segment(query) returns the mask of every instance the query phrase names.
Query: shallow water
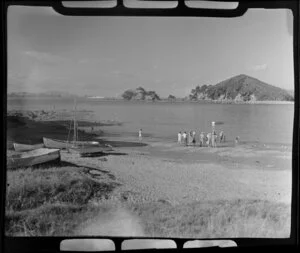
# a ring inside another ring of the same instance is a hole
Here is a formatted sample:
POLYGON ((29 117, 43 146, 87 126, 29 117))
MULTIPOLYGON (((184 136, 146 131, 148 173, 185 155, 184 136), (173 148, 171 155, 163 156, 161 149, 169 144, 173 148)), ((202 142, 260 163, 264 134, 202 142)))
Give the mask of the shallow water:
MULTIPOLYGON (((153 141, 157 139, 172 142, 177 140, 177 135, 178 131, 188 131, 195 130, 197 134, 201 131, 207 132, 211 130, 211 121, 218 122, 216 126, 217 131, 224 130, 227 141, 233 141, 237 135, 242 142, 254 142, 292 145, 293 128, 294 104, 258 104, 254 105, 246 104, 219 104, 197 103, 151 103, 141 102, 111 101, 96 101, 85 99, 77 100, 77 110, 86 110, 93 111, 92 115, 85 113, 78 113, 78 117, 82 117, 88 120, 95 121, 113 121, 122 122, 122 126, 113 126, 101 127, 108 137, 121 136, 130 140, 136 140, 138 135, 138 131, 141 127, 143 131, 144 140, 153 141)), ((74 103, 73 99, 55 99, 51 98, 43 99, 32 98, 27 100, 13 99, 8 99, 8 109, 47 110, 72 110, 74 103)))

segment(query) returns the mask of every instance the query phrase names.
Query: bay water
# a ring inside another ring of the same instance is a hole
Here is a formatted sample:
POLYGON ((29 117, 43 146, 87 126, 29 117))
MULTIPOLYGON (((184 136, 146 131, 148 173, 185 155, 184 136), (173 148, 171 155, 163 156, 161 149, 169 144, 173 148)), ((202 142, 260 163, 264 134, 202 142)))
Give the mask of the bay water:
MULTIPOLYGON (((223 130, 228 141, 233 141, 237 135, 242 142, 256 142, 268 144, 277 144, 292 145, 293 135, 294 104, 220 104, 185 102, 154 102, 132 101, 108 101, 88 99, 77 99, 76 108, 80 113, 76 114, 83 119, 91 121, 112 122, 118 122, 122 124, 100 127, 107 137, 124 139, 137 140, 139 129, 142 129, 144 138, 154 141, 156 140, 170 142, 177 140, 177 133, 180 131, 189 131, 194 130, 198 135, 201 131, 206 132, 211 131, 211 122, 216 121, 216 132, 223 130)), ((7 100, 7 109, 26 110, 62 110, 71 111, 74 107, 74 100, 71 98, 28 98, 24 99, 15 98, 7 100)))

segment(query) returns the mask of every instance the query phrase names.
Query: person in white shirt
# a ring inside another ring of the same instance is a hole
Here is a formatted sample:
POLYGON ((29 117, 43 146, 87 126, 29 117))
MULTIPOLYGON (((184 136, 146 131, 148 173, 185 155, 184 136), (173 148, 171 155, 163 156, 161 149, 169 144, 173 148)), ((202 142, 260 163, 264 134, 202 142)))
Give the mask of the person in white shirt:
POLYGON ((217 144, 217 135, 215 129, 212 133, 211 138, 212 147, 216 147, 217 146, 216 142, 217 144))
POLYGON ((185 131, 182 135, 184 144, 185 144, 186 147, 187 145, 187 134, 185 131))
POLYGON ((142 142, 142 129, 140 129, 138 134, 140 142, 141 140, 142 142))
POLYGON ((208 147, 211 146, 211 133, 208 133, 207 136, 207 145, 208 147))
POLYGON ((181 130, 178 134, 178 144, 181 144, 182 140, 182 137, 181 130))
POLYGON ((189 145, 192 144, 193 136, 192 137, 192 132, 191 130, 188 134, 188 143, 189 145))
POLYGON ((203 147, 204 145, 204 139, 205 135, 204 137, 204 132, 201 132, 199 138, 200 143, 200 147, 203 147))

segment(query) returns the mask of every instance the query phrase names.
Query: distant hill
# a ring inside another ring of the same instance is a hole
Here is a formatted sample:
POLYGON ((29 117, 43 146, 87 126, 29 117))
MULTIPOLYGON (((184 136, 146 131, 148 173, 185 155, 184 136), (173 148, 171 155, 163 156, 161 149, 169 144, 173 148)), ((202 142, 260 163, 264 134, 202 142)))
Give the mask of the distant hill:
POLYGON ((50 91, 41 93, 23 92, 14 92, 8 93, 8 97, 72 97, 77 96, 72 94, 71 94, 67 92, 55 91, 50 91))
POLYGON ((215 85, 207 85, 197 86, 194 90, 193 88, 189 97, 190 100, 205 100, 238 101, 236 102, 243 101, 293 101, 294 99, 293 95, 285 90, 271 85, 263 82, 255 78, 242 74, 225 80, 215 85))
POLYGON ((288 93, 289 94, 293 97, 294 97, 294 90, 286 90, 288 93))
POLYGON ((155 91, 147 91, 143 88, 141 87, 139 87, 134 90, 130 89, 131 90, 126 90, 121 96, 123 99, 128 100, 149 100, 151 101, 160 100, 160 98, 156 93, 155 91))

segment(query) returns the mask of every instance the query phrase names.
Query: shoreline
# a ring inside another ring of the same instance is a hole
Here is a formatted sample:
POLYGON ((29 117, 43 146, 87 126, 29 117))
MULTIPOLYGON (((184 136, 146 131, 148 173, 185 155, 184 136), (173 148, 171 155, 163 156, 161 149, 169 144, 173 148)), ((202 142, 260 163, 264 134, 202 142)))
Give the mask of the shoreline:
MULTIPOLYGON (((43 142, 42 137, 65 140, 68 140, 68 136, 72 136, 72 129, 69 133, 68 127, 70 127, 70 121, 72 118, 73 114, 64 110, 58 112, 51 110, 48 111, 44 110, 12 110, 7 112, 7 149, 10 150, 13 148, 12 142, 16 142, 26 144, 38 144, 43 142), (62 112, 65 118, 63 121, 61 118, 62 112)), ((105 127, 109 126, 120 125, 120 122, 108 121, 98 122, 92 121, 80 120, 77 122, 79 127, 78 134, 78 140, 94 141, 98 141, 103 144, 108 144, 117 147, 135 147, 146 146, 147 144, 136 141, 109 141, 104 138, 102 129, 91 132, 80 129, 86 127, 105 127)))
MULTIPOLYGON (((80 97, 76 97, 78 101, 83 100, 83 101, 98 102, 114 102, 137 103, 147 103, 151 104, 160 103, 188 103, 211 104, 232 104, 236 105, 240 104, 257 105, 290 105, 294 104, 294 101, 267 100, 263 101, 245 101, 223 100, 196 100, 198 101, 190 100, 185 100, 184 98, 175 100, 172 100, 164 99, 152 101, 153 100, 129 100, 114 98, 98 98, 80 97)), ((40 97, 36 96, 38 97, 7 97, 8 101, 10 99, 12 100, 17 99, 21 100, 32 99, 54 99, 61 100, 66 99, 72 101, 73 101, 73 97, 40 97)))

